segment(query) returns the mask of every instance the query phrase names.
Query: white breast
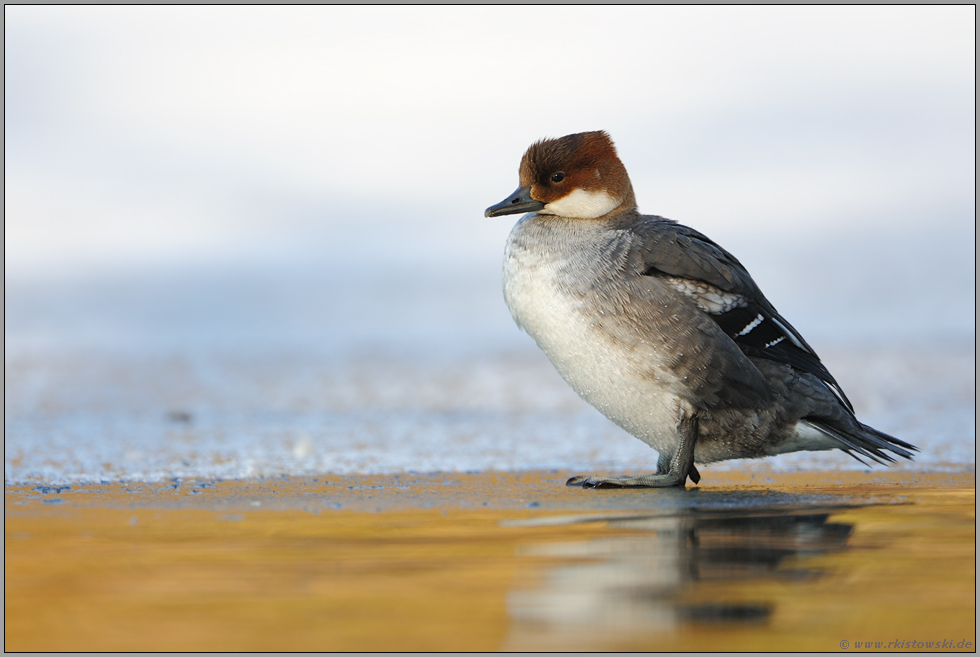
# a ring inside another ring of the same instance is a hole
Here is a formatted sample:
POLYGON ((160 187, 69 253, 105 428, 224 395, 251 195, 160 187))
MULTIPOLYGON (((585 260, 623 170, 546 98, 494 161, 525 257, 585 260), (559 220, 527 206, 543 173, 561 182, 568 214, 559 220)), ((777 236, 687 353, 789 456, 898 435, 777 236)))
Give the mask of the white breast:
POLYGON ((516 321, 536 342, 563 377, 579 395, 618 425, 658 450, 672 453, 676 448, 681 406, 680 398, 670 391, 666 379, 673 376, 665 371, 662 377, 651 376, 651 364, 661 359, 651 345, 640 343, 627 347, 608 333, 596 316, 596 310, 588 305, 587 295, 571 291, 566 279, 576 271, 571 263, 545 248, 536 248, 514 237, 522 227, 518 224, 509 240, 504 261, 504 287, 505 299, 516 321))

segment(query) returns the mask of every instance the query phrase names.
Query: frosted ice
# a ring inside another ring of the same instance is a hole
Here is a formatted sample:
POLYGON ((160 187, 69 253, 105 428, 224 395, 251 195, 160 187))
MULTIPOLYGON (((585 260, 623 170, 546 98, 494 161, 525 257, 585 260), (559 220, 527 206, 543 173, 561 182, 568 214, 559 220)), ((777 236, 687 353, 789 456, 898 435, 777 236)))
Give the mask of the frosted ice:
MULTIPOLYGON (((8 288, 5 369, 5 479, 6 483, 256 477, 324 473, 381 473, 555 468, 570 471, 648 471, 656 468, 656 452, 620 430, 575 396, 529 339, 514 327, 500 298, 496 282, 464 279, 442 288, 418 272, 398 286, 338 283, 291 280, 281 284, 289 292, 257 299, 242 293, 251 283, 200 279, 185 284, 139 281, 113 286, 8 288)), ((948 340, 940 344, 886 341, 874 346, 832 343, 825 348, 811 338, 867 423, 921 447, 917 461, 896 466, 915 469, 972 468, 975 462, 975 354, 972 343, 948 340)), ((792 454, 763 460, 708 465, 705 470, 749 467, 781 469, 863 468, 844 454, 835 452, 792 454)))

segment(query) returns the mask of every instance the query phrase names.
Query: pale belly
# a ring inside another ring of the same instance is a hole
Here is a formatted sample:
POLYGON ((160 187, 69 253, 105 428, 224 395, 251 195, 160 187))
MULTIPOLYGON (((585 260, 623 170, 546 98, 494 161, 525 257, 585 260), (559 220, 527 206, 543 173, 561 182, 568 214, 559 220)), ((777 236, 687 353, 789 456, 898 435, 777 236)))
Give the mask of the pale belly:
POLYGON ((656 367, 660 357, 651 345, 641 341, 625 344, 607 332, 593 309, 588 308, 584 299, 563 291, 556 281, 558 266, 552 263, 522 261, 509 255, 505 262, 504 283, 505 299, 516 321, 537 343, 561 375, 579 395, 617 425, 660 452, 674 453, 679 440, 678 425, 687 405, 673 389, 675 377, 665 368, 656 367))

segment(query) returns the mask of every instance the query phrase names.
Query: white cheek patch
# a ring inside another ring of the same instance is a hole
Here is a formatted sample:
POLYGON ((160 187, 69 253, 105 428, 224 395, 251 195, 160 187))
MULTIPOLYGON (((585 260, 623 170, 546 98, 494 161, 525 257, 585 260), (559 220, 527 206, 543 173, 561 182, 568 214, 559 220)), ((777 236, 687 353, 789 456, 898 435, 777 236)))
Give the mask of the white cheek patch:
POLYGON ((600 217, 608 213, 620 205, 621 200, 613 197, 604 191, 588 191, 578 188, 562 198, 546 204, 538 214, 548 214, 572 218, 590 219, 600 217))

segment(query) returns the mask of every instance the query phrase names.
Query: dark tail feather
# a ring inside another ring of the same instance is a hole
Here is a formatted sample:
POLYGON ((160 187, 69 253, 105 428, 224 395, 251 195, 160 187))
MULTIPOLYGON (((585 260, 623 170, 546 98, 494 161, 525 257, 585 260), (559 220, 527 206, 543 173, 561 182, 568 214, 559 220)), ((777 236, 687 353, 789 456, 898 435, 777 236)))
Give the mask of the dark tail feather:
POLYGON ((858 422, 861 429, 861 433, 826 424, 821 421, 808 420, 815 426, 842 444, 841 450, 867 466, 858 454, 875 462, 884 465, 895 462, 894 458, 882 450, 887 450, 900 457, 911 460, 914 452, 919 451, 917 447, 886 434, 871 427, 858 422))

